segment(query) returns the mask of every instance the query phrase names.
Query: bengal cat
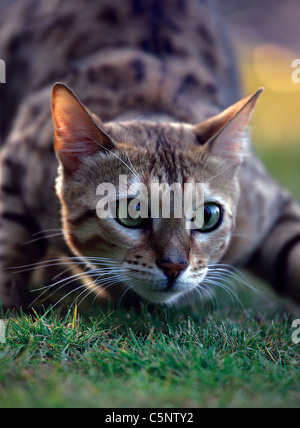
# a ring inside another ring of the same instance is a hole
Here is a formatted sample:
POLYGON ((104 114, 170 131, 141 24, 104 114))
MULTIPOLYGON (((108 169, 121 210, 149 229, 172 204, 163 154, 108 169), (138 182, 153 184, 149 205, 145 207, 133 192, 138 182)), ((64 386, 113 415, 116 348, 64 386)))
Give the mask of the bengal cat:
POLYGON ((44 265, 54 269, 48 289, 52 291, 52 286, 77 288, 83 297, 90 293, 117 302, 130 295, 134 302, 143 300, 159 304, 181 303, 198 295, 207 295, 230 270, 228 266, 244 265, 266 279, 278 293, 300 302, 300 208, 296 201, 270 177, 250 146, 248 131, 249 119, 262 90, 245 98, 241 96, 234 61, 221 21, 212 1, 202 0, 81 0, 73 2, 67 0, 31 1, 13 3, 2 13, 0 19, 0 53, 7 66, 7 83, 0 85, 2 107, 0 174, 0 297, 4 309, 24 307, 32 271, 44 265), (170 201, 170 216, 141 215, 142 209, 157 196, 151 187, 153 183, 163 184, 157 206, 162 209, 163 189, 176 183, 185 196, 188 183, 201 184, 190 198, 189 210, 175 217, 175 191, 170 201), (102 219, 97 209, 101 200, 98 185, 111 184, 117 192, 108 205, 116 215, 102 219), (126 177, 128 188, 120 185, 120 177, 126 177), (41 261, 50 250, 55 257, 41 261), (135 203, 136 198, 142 195, 142 188, 148 194, 135 203), (61 276, 55 270, 62 265, 61 276), (69 259, 75 266, 70 272, 69 259), (198 191, 201 203, 196 205, 198 191), (52 87, 52 119, 50 100, 52 87), (83 285, 74 284, 82 278, 83 285))

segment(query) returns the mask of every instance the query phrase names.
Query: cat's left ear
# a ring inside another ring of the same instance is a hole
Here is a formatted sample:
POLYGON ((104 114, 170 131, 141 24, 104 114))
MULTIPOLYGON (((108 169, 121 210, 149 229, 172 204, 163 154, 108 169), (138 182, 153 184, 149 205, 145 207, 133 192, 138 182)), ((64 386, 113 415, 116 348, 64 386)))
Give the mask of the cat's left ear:
POLYGON ((52 93, 52 116, 54 124, 54 146, 56 155, 61 162, 65 171, 69 174, 73 174, 78 168, 81 162, 85 157, 90 156, 99 151, 104 151, 111 150, 114 145, 113 141, 109 135, 96 123, 96 119, 67 86, 61 83, 56 83, 53 88, 52 93))
POLYGON ((241 164, 243 157, 243 152, 245 141, 245 134, 248 127, 252 112, 259 97, 263 90, 261 87, 257 92, 241 100, 228 108, 218 115, 213 117, 194 127, 197 139, 201 145, 203 145, 213 154, 228 160, 236 164, 241 164))

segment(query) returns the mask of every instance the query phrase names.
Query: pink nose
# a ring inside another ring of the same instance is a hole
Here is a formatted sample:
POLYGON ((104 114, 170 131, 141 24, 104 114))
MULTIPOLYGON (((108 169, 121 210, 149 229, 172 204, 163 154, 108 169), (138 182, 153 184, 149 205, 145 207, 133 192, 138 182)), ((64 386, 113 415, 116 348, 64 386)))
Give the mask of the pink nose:
POLYGON ((184 262, 176 263, 167 261, 163 259, 161 260, 158 259, 156 262, 157 265, 164 273, 169 279, 176 279, 180 274, 182 272, 188 267, 188 263, 184 262))

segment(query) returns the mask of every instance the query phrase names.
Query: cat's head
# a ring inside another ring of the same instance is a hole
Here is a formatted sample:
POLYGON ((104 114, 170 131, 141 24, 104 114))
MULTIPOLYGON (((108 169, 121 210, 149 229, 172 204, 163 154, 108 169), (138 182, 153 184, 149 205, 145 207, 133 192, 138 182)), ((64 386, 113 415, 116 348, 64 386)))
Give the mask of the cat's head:
POLYGON ((55 151, 60 164, 57 182, 57 193, 61 202, 64 233, 68 245, 76 255, 83 258, 91 269, 96 283, 106 287, 118 284, 132 290, 149 301, 157 303, 171 303, 186 295, 206 289, 205 278, 209 268, 220 260, 228 248, 236 220, 239 191, 238 171, 243 159, 246 141, 245 134, 251 113, 261 91, 240 101, 220 114, 198 125, 153 122, 140 120, 128 122, 112 122, 104 124, 85 107, 64 84, 56 84, 53 89, 52 108, 54 127, 55 151))

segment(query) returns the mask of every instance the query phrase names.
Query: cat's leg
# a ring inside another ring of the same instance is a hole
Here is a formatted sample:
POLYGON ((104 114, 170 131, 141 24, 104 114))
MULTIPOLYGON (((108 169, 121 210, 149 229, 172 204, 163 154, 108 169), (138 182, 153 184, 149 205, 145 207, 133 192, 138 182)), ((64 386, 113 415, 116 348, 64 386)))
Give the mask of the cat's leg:
POLYGON ((35 222, 34 213, 30 212, 23 200, 22 195, 22 179, 20 171, 20 167, 15 160, 8 156, 2 156, 0 163, 0 295, 2 306, 5 310, 9 308, 19 308, 26 303, 25 298, 28 280, 29 282, 30 271, 18 273, 21 269, 18 267, 34 263, 39 260, 43 253, 43 248, 40 241, 29 243, 33 238, 33 234, 38 231, 38 227, 35 222))
POLYGON ((250 266, 255 273, 267 280, 270 284, 280 295, 289 297, 300 304, 300 206, 291 198, 286 201, 279 217, 275 221, 270 228, 267 234, 263 239, 259 247, 250 260, 250 266))

